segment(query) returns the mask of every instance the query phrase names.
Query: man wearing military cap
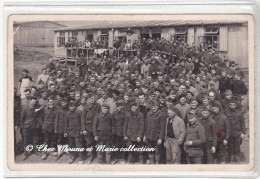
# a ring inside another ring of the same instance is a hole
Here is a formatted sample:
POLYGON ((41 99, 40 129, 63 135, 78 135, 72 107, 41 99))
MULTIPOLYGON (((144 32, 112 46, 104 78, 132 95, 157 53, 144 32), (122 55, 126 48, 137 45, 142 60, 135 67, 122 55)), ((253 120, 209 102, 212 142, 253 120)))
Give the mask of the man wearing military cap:
MULTIPOLYGON (((113 121, 114 131, 113 136, 114 134, 113 140, 113 144, 114 142, 115 147, 120 148, 121 148, 125 146, 124 136, 123 135, 123 130, 125 118, 124 100, 122 99, 120 99, 116 101, 117 108, 115 112, 113 114, 113 121)), ((116 161, 123 160, 125 155, 121 152, 119 151, 114 153, 113 157, 116 161)))
POLYGON ((212 117, 208 108, 205 107, 201 109, 201 114, 198 120, 200 124, 204 126, 206 138, 206 142, 203 146, 203 150, 204 154, 203 161, 204 164, 213 164, 214 162, 214 155, 216 152, 217 143, 216 130, 216 123, 212 118, 212 117))
MULTIPOLYGON (((95 116, 93 124, 93 132, 94 138, 98 145, 105 145, 107 149, 108 148, 112 147, 112 136, 114 132, 113 119, 112 115, 109 112, 110 105, 107 103, 103 103, 101 106, 101 112, 95 116)), ((111 151, 105 151, 107 152, 99 151, 98 152, 98 162, 101 163, 105 163, 110 164, 111 162, 111 151)))
MULTIPOLYGON (((70 102, 69 105, 69 111, 66 116, 65 122, 64 133, 64 137, 68 137, 69 143, 69 147, 72 148, 81 148, 82 146, 81 139, 80 141, 81 129, 81 118, 80 114, 76 110, 76 106, 74 102, 70 102)), ((82 152, 70 152, 70 158, 68 163, 71 164, 76 160, 77 156, 79 156, 79 160, 78 164, 83 164, 83 156, 82 152)))
POLYGON ((212 103, 211 106, 211 110, 213 115, 213 119, 216 123, 217 129, 216 127, 217 144, 215 158, 216 158, 218 163, 226 163, 227 147, 228 141, 230 137, 231 131, 230 122, 228 118, 223 114, 220 111, 220 107, 218 103, 212 103))
MULTIPOLYGON (((66 117, 66 116, 68 112, 68 104, 67 106, 68 99, 65 97, 64 96, 61 100, 61 108, 59 108, 56 114, 55 119, 54 127, 54 131, 57 136, 57 146, 62 145, 64 145, 66 142, 66 138, 64 138, 65 127, 66 117)), ((61 151, 58 151, 57 160, 61 157, 62 153, 61 151)))
MULTIPOLYGON (((131 110, 129 113, 126 113, 126 119, 125 117, 124 128, 123 133, 125 141, 127 142, 127 146, 134 145, 137 147, 141 147, 142 143, 142 139, 144 135, 144 118, 143 114, 139 111, 138 106, 136 102, 131 102, 129 106, 130 106, 131 110)), ((128 159, 128 163, 136 162, 135 161, 137 156, 138 158, 139 156, 139 161, 142 165, 143 161, 143 156, 141 153, 133 152, 129 152, 128 159)))
POLYGON ((147 143, 147 146, 151 148, 155 148, 155 152, 153 152, 149 153, 149 157, 150 161, 149 163, 156 164, 154 163, 159 164, 161 153, 162 145, 165 133, 165 125, 166 125, 165 121, 164 116, 159 109, 159 107, 160 103, 157 101, 153 101, 151 104, 151 109, 148 113, 146 117, 146 122, 145 135, 143 140, 147 143))
POLYGON ((200 164, 202 163, 203 151, 203 145, 206 141, 205 130, 203 126, 199 123, 195 114, 191 113, 190 114, 188 120, 187 129, 187 133, 186 138, 184 144, 184 149, 186 153, 187 157, 187 160, 188 164, 200 164))

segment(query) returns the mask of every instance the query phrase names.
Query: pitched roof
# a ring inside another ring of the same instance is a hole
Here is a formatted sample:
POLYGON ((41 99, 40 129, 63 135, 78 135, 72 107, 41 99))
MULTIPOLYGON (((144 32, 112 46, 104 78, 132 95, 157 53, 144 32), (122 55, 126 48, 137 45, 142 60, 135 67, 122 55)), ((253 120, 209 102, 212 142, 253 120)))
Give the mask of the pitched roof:
POLYGON ((68 27, 56 29, 55 31, 77 30, 88 29, 105 29, 120 28, 124 28, 143 27, 149 27, 168 26, 174 26, 193 25, 200 25, 205 24, 203 25, 218 24, 237 24, 246 23, 246 21, 222 21, 212 20, 208 21, 200 20, 171 20, 163 21, 154 20, 150 21, 104 21, 98 22, 95 24, 89 24, 77 26, 68 27))

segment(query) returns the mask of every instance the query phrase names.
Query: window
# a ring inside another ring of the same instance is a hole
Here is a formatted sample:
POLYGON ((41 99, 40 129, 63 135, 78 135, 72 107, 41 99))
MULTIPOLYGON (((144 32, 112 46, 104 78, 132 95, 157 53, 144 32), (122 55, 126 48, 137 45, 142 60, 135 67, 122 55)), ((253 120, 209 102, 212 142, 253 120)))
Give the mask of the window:
POLYGON ((93 35, 88 34, 85 38, 87 40, 91 42, 93 39, 93 35))
POLYGON ((66 45, 65 44, 65 32, 60 32, 59 38, 58 36, 57 39, 57 45, 58 47, 66 45))
POLYGON ((121 41, 122 42, 126 42, 127 41, 127 37, 125 36, 117 36, 117 37, 116 36, 114 40, 115 42, 117 38, 121 41))
POLYGON ((153 39, 157 39, 157 38, 161 39, 161 33, 152 33, 152 37, 153 39))
POLYGON ((72 31, 72 37, 69 37, 69 41, 77 41, 78 31, 72 31))
POLYGON ((176 28, 175 30, 174 37, 174 41, 180 41, 181 42, 182 41, 187 42, 187 28, 176 28))
POLYGON ((219 49, 219 28, 217 27, 208 27, 210 28, 205 28, 204 35, 203 43, 204 47, 204 48, 209 49, 219 49))

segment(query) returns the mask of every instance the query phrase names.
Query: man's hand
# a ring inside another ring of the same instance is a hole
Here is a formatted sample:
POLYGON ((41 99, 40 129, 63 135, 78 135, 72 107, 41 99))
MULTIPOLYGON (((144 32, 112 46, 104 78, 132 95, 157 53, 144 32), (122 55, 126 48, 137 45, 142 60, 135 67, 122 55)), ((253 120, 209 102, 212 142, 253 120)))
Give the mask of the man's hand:
POLYGON ((227 140, 223 140, 223 144, 226 145, 227 145, 228 141, 227 140))
POLYGON ((213 146, 212 145, 211 152, 214 153, 216 152, 216 148, 213 146))
POLYGON ((14 129, 17 130, 18 130, 18 126, 15 126, 14 129))
POLYGON ((35 109, 35 113, 36 112, 40 111, 40 109, 35 109))
POLYGON ((186 142, 187 146, 192 146, 193 142, 192 144, 192 141, 188 141, 186 142))
POLYGON ((147 139, 145 135, 143 138, 143 142, 146 143, 147 141, 147 139))
POLYGON ((64 133, 64 137, 67 137, 67 133, 64 133))
POLYGON ((240 137, 241 139, 245 139, 245 134, 241 133, 240 137))
POLYGON ((137 137, 137 142, 141 142, 141 138, 139 137, 137 137))
POLYGON ((58 133, 55 129, 55 133, 57 134, 58 133))
POLYGON ((126 137, 125 135, 124 140, 126 140, 127 142, 128 138, 127 135, 126 137))
POLYGON ((97 141, 98 141, 98 136, 95 136, 94 140, 97 141))
POLYGON ((162 139, 158 139, 157 144, 160 145, 162 144, 162 139))
POLYGON ((82 135, 87 135, 87 131, 85 130, 84 129, 82 133, 84 134, 82 135))

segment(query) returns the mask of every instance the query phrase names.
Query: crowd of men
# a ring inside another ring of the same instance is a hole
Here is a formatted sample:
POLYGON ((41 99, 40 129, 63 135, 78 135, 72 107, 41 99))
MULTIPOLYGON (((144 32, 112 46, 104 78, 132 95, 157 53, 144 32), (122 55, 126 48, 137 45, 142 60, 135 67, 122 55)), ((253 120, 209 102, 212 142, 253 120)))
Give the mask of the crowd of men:
MULTIPOLYGON (((15 131, 20 128, 24 149, 24 161, 33 152, 38 155, 44 160, 48 157, 49 152, 27 151, 25 147, 29 144, 35 145, 44 144, 56 148, 60 145, 68 144, 70 148, 89 147, 99 145, 114 146, 120 148, 132 145, 139 147, 145 146, 151 148, 155 148, 155 152, 94 152, 69 152, 70 158, 68 162, 73 163, 78 157, 81 164, 86 160, 91 161, 97 157, 99 163, 113 163, 117 162, 157 164, 186 164, 240 163, 242 158, 240 147, 242 140, 247 136, 244 114, 248 108, 242 102, 249 91, 243 80, 245 76, 243 71, 238 64, 226 58, 222 59, 214 49, 202 49, 194 45, 190 46, 184 41, 177 40, 172 43, 167 42, 163 39, 158 39, 151 45, 145 40, 136 48, 138 52, 125 54, 121 53, 120 57, 106 54, 101 58, 80 56, 76 68, 50 60, 37 79, 33 80, 27 69, 23 69, 23 75, 20 79, 18 87, 14 95, 14 124, 15 131)), ((53 153, 59 159, 64 153, 58 151, 53 153)))

